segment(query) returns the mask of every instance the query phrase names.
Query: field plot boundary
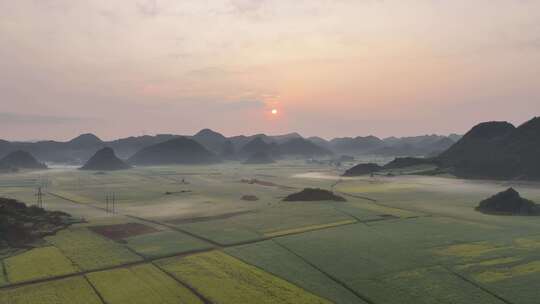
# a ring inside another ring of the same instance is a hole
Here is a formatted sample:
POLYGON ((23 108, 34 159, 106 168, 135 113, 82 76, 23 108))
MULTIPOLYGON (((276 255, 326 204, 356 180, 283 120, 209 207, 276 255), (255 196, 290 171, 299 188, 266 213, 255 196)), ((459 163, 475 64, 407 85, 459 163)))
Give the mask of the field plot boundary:
POLYGON ((351 197, 366 200, 374 203, 378 202, 378 200, 367 197, 366 196, 356 195, 344 192, 337 191, 338 194, 340 194, 351 197))
POLYGON ((328 304, 333 303, 326 298, 313 293, 283 278, 233 256, 221 250, 215 250, 200 255, 196 255, 183 259, 165 259, 158 262, 159 267, 186 281, 208 297, 212 302, 221 303, 251 303, 258 297, 261 303, 324 303, 328 304))
POLYGON ((97 296, 101 302, 101 303, 105 304, 107 303, 103 298, 102 296, 98 291, 94 285, 88 278, 86 275, 81 275, 84 279, 89 285, 93 291, 97 296))
POLYGON ((148 296, 147 302, 154 303, 190 303, 211 304, 204 301, 199 294, 193 291, 183 283, 172 277, 162 269, 153 263, 146 263, 144 264, 111 270, 93 272, 85 275, 86 279, 95 287, 97 293, 101 295, 104 303, 113 303, 115 304, 137 302, 138 298, 148 296))
POLYGON ((305 226, 303 227, 294 228, 269 232, 264 233, 264 236, 269 238, 285 236, 297 234, 314 231, 342 226, 356 224, 359 222, 357 219, 353 219, 349 220, 346 220, 335 222, 325 224, 305 226))
POLYGON ((227 219, 246 214, 252 214, 258 212, 255 210, 246 210, 242 211, 239 211, 220 214, 216 215, 187 218, 172 219, 163 222, 176 225, 185 224, 204 222, 223 219, 227 219))
POLYGON ((0 266, 2 269, 2 274, 4 283, 2 284, 0 284, 0 287, 7 285, 9 285, 9 281, 7 273, 7 271, 4 259, 0 259, 0 266))
POLYGON ((303 261, 308 265, 317 270, 330 279, 350 292, 356 296, 360 299, 369 304, 376 304, 375 302, 368 297, 362 294, 361 294, 340 280, 309 261, 294 251, 278 242, 271 240, 275 243, 292 254, 296 256, 303 261))
POLYGON ((165 269, 164 269, 155 263, 157 260, 156 261, 152 261, 151 264, 153 265, 166 275, 175 281, 189 290, 195 295, 205 304, 213 304, 213 302, 211 301, 193 287, 185 282, 181 280, 165 269))
MULTIPOLYGON (((308 283, 306 287, 302 283, 286 274, 280 273, 281 271, 274 269, 264 268, 269 265, 263 261, 263 263, 259 264, 255 261, 242 255, 242 253, 247 248, 260 245, 272 244, 284 252, 297 259, 294 265, 301 265, 306 268, 326 279, 323 289, 326 290, 330 289, 337 291, 334 287, 343 288, 339 291, 342 296, 344 292, 349 292, 350 295, 355 298, 354 304, 360 301, 365 304, 366 304, 362 299, 331 279, 328 276, 289 251, 283 248, 273 240, 269 240, 264 242, 242 246, 237 246, 230 248, 232 250, 225 249, 224 253, 242 261, 265 272, 269 273, 303 289, 333 303, 337 303, 335 298, 330 293, 324 292, 318 292, 314 286, 308 283), (331 282, 336 285, 330 287, 326 284, 331 282)), ((340 298, 340 303, 350 303, 347 298, 347 302, 343 302, 340 298)), ((283 269, 291 270, 286 265, 283 269)), ((308 274, 308 277, 312 278, 311 274, 308 274)), ((260 259, 256 259, 255 260, 260 261, 260 259)), ((299 271, 303 273, 302 270, 299 271)))

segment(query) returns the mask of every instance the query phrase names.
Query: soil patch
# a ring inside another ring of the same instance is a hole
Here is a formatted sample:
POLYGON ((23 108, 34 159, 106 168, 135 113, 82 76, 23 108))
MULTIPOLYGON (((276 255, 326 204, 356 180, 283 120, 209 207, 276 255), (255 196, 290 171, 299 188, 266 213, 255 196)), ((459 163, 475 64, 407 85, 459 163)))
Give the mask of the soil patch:
POLYGON ((125 224, 120 224, 99 226, 95 226, 89 227, 90 230, 108 238, 117 241, 130 237, 135 236, 157 232, 160 231, 154 228, 143 224, 137 223, 127 223, 125 224))

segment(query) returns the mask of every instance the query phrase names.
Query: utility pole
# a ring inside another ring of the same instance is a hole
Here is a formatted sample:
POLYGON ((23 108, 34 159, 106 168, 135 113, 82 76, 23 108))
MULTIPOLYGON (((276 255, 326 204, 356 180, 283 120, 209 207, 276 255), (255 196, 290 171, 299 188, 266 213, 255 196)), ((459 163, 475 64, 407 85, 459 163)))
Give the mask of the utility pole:
POLYGON ((108 214, 109 210, 109 194, 106 194, 106 211, 108 214))

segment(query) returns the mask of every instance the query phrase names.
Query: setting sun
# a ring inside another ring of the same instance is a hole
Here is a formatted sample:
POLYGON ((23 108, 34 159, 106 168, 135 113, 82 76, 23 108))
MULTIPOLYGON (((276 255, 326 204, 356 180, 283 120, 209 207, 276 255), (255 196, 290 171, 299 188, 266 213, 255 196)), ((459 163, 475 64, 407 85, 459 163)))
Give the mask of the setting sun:
POLYGON ((276 115, 278 113, 277 109, 272 109, 271 112, 271 114, 276 115))

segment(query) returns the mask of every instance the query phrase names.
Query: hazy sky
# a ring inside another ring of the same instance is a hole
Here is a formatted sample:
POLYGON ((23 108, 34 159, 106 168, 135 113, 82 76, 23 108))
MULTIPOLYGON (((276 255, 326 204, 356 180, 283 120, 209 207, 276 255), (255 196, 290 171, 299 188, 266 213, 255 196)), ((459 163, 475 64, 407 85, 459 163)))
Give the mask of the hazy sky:
POLYGON ((84 132, 92 132, 105 139, 131 135, 162 133, 190 134, 206 126, 230 135, 264 132, 273 134, 295 131, 307 136, 318 135, 326 137, 374 134, 378 136, 465 132, 478 121, 503 120, 520 123, 540 113, 540 0, 194 0, 0 0, 0 139, 66 139, 84 132), (270 115, 271 108, 279 109, 278 115, 270 115))

